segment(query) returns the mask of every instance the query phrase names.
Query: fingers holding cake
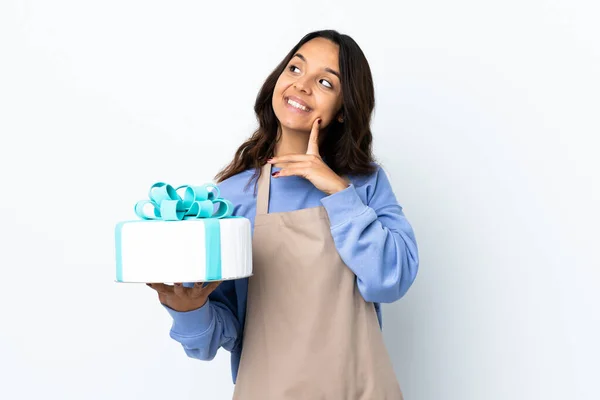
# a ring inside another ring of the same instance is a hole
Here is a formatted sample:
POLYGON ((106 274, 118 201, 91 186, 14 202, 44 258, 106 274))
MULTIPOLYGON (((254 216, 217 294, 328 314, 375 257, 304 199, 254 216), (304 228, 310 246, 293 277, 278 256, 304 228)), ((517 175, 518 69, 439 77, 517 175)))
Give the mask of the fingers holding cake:
POLYGON ((176 283, 178 282, 174 283, 173 290, 174 294, 179 297, 185 297, 187 294, 188 288, 184 287, 182 283, 176 283))
POLYGON ((213 281, 215 282, 210 282, 205 285, 205 282, 196 282, 194 285, 194 289, 193 287, 192 292, 191 296, 196 298, 206 296, 206 297, 216 289, 222 281, 213 281))
POLYGON ((147 286, 153 289, 157 292, 160 303, 170 307, 169 297, 172 296, 173 291, 173 287, 162 283, 146 283, 147 286))
POLYGON ((167 294, 168 293, 173 293, 174 291, 174 287, 163 283, 146 283, 146 285, 155 290, 159 293, 167 294))
POLYGON ((153 289, 158 293, 159 301, 164 305, 174 310, 182 312, 190 311, 202 307, 206 302, 210 293, 212 293, 222 281, 214 281, 212 282, 197 282, 191 287, 186 287, 181 283, 175 282, 173 286, 162 283, 146 283, 146 285, 153 289))

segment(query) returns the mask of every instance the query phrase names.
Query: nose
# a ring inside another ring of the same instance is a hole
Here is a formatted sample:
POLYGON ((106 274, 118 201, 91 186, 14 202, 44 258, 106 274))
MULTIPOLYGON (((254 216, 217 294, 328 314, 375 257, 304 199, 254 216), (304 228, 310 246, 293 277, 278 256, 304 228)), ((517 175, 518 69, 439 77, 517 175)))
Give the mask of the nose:
POLYGON ((311 92, 310 84, 307 81, 307 77, 300 77, 295 81, 293 86, 298 90, 307 93, 305 94, 310 94, 311 92))

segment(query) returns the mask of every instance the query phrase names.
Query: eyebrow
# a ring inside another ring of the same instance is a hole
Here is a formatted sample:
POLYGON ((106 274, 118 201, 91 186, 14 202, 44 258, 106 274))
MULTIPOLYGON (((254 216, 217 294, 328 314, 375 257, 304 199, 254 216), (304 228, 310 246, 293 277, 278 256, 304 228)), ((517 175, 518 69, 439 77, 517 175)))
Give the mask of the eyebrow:
MULTIPOLYGON (((331 68, 325 67, 324 69, 325 71, 335 75, 341 82, 341 78, 339 73, 331 68)), ((300 53, 296 53, 293 57, 297 57, 304 61, 305 62, 307 62, 305 57, 300 53)))

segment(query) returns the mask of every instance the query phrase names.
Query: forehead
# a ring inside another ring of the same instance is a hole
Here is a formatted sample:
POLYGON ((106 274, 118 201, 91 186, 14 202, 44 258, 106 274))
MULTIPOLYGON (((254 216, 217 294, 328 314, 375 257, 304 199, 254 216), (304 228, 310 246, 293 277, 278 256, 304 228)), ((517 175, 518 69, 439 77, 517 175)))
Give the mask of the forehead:
POLYGON ((308 64, 318 67, 328 67, 333 69, 337 69, 339 65, 339 46, 328 39, 322 38, 314 38, 301 46, 297 52, 303 55, 306 59, 308 64))

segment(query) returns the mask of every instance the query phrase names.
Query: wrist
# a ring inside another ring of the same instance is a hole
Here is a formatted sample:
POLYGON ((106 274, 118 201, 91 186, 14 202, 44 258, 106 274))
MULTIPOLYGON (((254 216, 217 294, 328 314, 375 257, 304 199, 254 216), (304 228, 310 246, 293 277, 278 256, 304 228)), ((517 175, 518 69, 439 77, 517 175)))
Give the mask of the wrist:
POLYGON ((331 195, 339 192, 349 187, 350 185, 349 183, 343 180, 340 180, 334 187, 333 189, 329 191, 328 195, 331 195))

